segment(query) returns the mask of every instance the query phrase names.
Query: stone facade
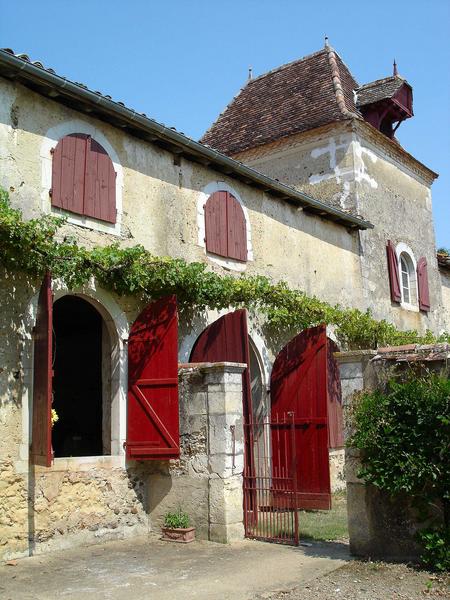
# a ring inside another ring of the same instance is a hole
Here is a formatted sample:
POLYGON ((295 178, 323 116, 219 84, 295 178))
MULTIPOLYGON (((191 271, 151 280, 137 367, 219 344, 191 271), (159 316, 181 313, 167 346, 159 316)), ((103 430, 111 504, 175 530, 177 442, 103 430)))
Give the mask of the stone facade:
POLYGON ((189 514, 198 537, 222 543, 243 539, 243 501, 242 492, 243 448, 242 407, 242 373, 244 365, 219 363, 180 370, 180 403, 181 457, 175 461, 154 461, 126 463, 123 452, 117 456, 57 458, 51 467, 35 467, 6 455, 0 456, 0 556, 7 559, 88 543, 126 537, 160 530, 165 513, 180 508, 189 514))
POLYGON ((436 262, 436 250, 430 190, 434 177, 432 172, 368 124, 360 121, 349 121, 341 124, 333 124, 240 153, 236 158, 313 196, 331 201, 342 208, 361 214, 375 224, 374 229, 360 232, 358 236, 358 251, 360 259, 361 296, 354 294, 351 302, 361 308, 370 308, 376 318, 387 318, 403 329, 415 329, 424 332, 427 328, 439 333, 446 326, 443 317, 444 304, 442 286, 436 262), (395 246, 401 244, 409 250, 415 261, 424 256, 427 260, 432 309, 428 314, 419 312, 418 307, 400 306, 391 303, 386 263, 386 243, 390 239, 395 246))

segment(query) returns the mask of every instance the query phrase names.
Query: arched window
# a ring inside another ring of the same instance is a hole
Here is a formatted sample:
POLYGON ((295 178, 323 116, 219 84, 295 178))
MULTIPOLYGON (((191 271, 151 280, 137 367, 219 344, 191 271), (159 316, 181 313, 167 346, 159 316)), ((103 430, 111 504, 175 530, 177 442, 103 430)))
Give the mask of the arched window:
POLYGON ((415 306, 417 305, 417 287, 416 268, 410 255, 406 252, 401 252, 399 259, 399 263, 401 280, 401 297, 403 303, 415 306))
POLYGON ((242 207, 236 198, 229 191, 217 191, 210 195, 205 205, 205 239, 207 251, 220 256, 233 259, 244 262, 247 262, 247 234, 245 216, 242 207))
POLYGON ((61 138, 53 150, 51 200, 52 206, 74 213, 112 223, 116 223, 116 174, 111 159, 104 148, 88 134, 74 133, 61 138))

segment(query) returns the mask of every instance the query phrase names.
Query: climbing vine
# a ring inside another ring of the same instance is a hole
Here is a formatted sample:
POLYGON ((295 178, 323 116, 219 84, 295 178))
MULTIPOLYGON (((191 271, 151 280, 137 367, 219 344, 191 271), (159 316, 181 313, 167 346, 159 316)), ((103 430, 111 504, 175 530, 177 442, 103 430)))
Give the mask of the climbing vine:
MULTIPOLYGON (((156 257, 140 245, 121 247, 118 243, 90 249, 79 245, 75 238, 62 235, 60 228, 66 222, 64 218, 48 215, 25 221, 20 211, 11 207, 7 192, 0 189, 0 261, 7 269, 23 271, 36 277, 42 276, 46 270, 50 270, 54 278, 60 278, 70 289, 85 284, 93 277, 103 287, 120 295, 138 295, 144 299, 157 298, 167 294, 176 294, 181 304, 199 309, 209 308, 246 307, 265 314, 271 326, 279 330, 299 330, 325 322, 334 326, 340 343, 349 348, 372 348, 382 345, 408 343, 430 343, 436 340, 429 330, 423 337, 413 330, 401 332, 385 320, 376 321, 369 312, 333 306, 314 297, 310 297, 300 290, 292 289, 284 282, 273 283, 265 276, 246 276, 220 275, 208 269, 206 264, 197 262, 188 263, 180 258, 156 257)), ((450 340, 446 333, 440 340, 450 340)))

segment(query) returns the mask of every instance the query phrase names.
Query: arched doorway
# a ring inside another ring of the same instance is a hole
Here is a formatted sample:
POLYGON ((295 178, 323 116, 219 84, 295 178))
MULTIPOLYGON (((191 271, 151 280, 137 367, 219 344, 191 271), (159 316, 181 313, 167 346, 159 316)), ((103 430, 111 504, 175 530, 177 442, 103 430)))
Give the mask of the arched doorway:
POLYGON ((53 307, 53 400, 52 407, 58 415, 58 420, 52 429, 52 444, 55 458, 77 456, 97 456, 111 453, 111 347, 109 335, 102 316, 90 302, 78 296, 66 295, 57 300, 53 307))

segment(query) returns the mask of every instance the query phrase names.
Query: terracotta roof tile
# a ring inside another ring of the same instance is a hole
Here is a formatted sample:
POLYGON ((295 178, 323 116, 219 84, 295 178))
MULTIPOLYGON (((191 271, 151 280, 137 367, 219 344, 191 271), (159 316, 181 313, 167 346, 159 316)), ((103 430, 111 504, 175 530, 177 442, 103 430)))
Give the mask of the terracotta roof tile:
POLYGON ((356 90, 357 96, 357 107, 362 106, 380 101, 381 100, 390 98, 406 83, 407 83, 405 79, 397 75, 395 75, 374 81, 361 86, 356 90))
POLYGON ((229 155, 287 136, 351 117, 361 118, 354 104, 354 90, 359 86, 346 66, 333 49, 328 47, 311 55, 278 68, 249 81, 241 90, 202 138, 203 142, 229 155))

